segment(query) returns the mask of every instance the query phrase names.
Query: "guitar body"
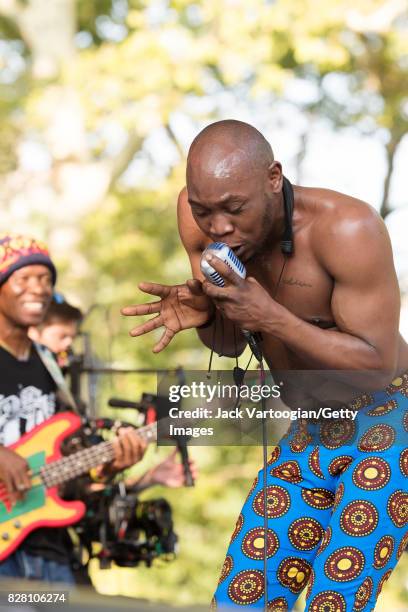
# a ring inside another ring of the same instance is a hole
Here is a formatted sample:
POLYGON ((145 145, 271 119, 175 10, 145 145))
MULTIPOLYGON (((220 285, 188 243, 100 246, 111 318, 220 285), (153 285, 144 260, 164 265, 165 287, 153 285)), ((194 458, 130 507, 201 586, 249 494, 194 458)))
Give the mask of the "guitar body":
MULTIPOLYGON (((1 480, 1 465, 0 468, 0 562, 7 558, 19 545, 29 533, 40 527, 63 527, 77 522, 83 515, 85 511, 85 505, 81 502, 77 501, 67 502, 58 497, 57 486, 46 488, 38 475, 32 478, 33 486, 26 494, 23 500, 17 502, 12 508, 9 501, 7 491, 1 480)), ((80 417, 72 413, 64 412, 58 414, 47 420, 26 434, 16 443, 9 447, 27 460, 31 469, 38 472, 40 468, 61 458, 60 446, 64 439, 78 429, 81 424, 80 417)))

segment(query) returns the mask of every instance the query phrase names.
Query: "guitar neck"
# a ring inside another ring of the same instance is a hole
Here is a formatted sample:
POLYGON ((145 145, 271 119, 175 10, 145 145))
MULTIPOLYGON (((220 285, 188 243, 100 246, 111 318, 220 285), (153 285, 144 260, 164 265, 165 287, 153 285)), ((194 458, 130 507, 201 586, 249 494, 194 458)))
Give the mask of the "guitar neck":
MULTIPOLYGON (((89 448, 82 450, 48 464, 42 467, 40 472, 41 478, 47 488, 65 483, 79 476, 84 474, 94 467, 107 463, 113 460, 115 456, 114 446, 111 441, 106 441, 89 448)), ((155 423, 140 428, 134 433, 149 443, 157 440, 157 423, 155 423)))

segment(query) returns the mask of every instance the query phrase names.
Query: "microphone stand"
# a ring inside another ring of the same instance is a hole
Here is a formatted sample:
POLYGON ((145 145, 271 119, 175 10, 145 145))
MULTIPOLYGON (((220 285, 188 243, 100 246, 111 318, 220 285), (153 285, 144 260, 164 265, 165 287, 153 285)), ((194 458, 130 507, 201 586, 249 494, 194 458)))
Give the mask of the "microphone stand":
MULTIPOLYGON (((268 528, 268 517, 267 510, 268 512, 267 497, 267 467, 268 453, 267 430, 266 416, 262 416, 262 436, 263 458, 263 501, 264 523, 264 541, 263 560, 264 582, 264 608, 265 612, 268 612, 268 592, 267 569, 268 528)), ((265 372, 262 357, 259 362, 260 368, 260 382, 262 386, 265 384, 265 372)), ((265 398, 262 393, 261 402, 262 414, 265 415, 266 403, 265 398)))
MULTIPOLYGON (((184 471, 185 481, 187 487, 194 487, 194 480, 191 471, 189 462, 189 458, 187 445, 188 437, 186 436, 173 436, 176 442, 177 446, 181 459, 184 471)), ((178 382, 180 386, 184 385, 186 382, 184 371, 182 367, 178 367, 176 371, 178 382)))
MULTIPOLYGON (((263 524, 264 530, 263 569, 264 577, 264 611, 268 612, 268 592, 267 569, 268 526, 267 485, 267 468, 268 452, 267 429, 267 424, 266 417, 262 415, 262 439, 263 461, 263 514, 264 520, 263 524)), ((253 333, 243 329, 242 332, 247 341, 253 355, 258 361, 260 369, 260 384, 262 387, 265 383, 265 373, 262 350, 261 346, 262 336, 259 332, 253 333)), ((262 393, 261 400, 261 404, 262 414, 265 415, 266 405, 266 400, 262 393)), ((243 377, 240 383, 242 384, 243 377)))

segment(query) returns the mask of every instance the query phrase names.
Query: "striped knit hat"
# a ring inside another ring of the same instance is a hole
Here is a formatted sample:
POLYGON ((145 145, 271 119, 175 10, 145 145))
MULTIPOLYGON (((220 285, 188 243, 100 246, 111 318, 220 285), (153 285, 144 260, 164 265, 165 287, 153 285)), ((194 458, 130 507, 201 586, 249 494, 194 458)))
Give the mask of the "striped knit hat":
POLYGON ((40 264, 49 268, 52 274, 52 281, 55 286, 57 274, 56 269, 50 257, 49 252, 45 244, 29 237, 12 234, 7 235, 0 235, 0 287, 17 270, 26 266, 36 264, 40 264))

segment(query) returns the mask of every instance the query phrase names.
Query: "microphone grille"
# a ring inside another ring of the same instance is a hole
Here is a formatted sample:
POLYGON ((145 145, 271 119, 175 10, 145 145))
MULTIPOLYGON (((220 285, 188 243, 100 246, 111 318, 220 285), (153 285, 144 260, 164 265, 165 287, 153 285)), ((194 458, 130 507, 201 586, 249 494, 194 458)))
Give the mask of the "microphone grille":
POLYGON ((213 251, 215 256, 225 263, 237 274, 242 278, 246 278, 246 270, 244 265, 229 246, 221 242, 216 242, 209 244, 203 253, 201 260, 201 269, 205 276, 214 284, 218 286, 225 286, 224 280, 220 274, 205 260, 205 253, 209 251, 213 251))

